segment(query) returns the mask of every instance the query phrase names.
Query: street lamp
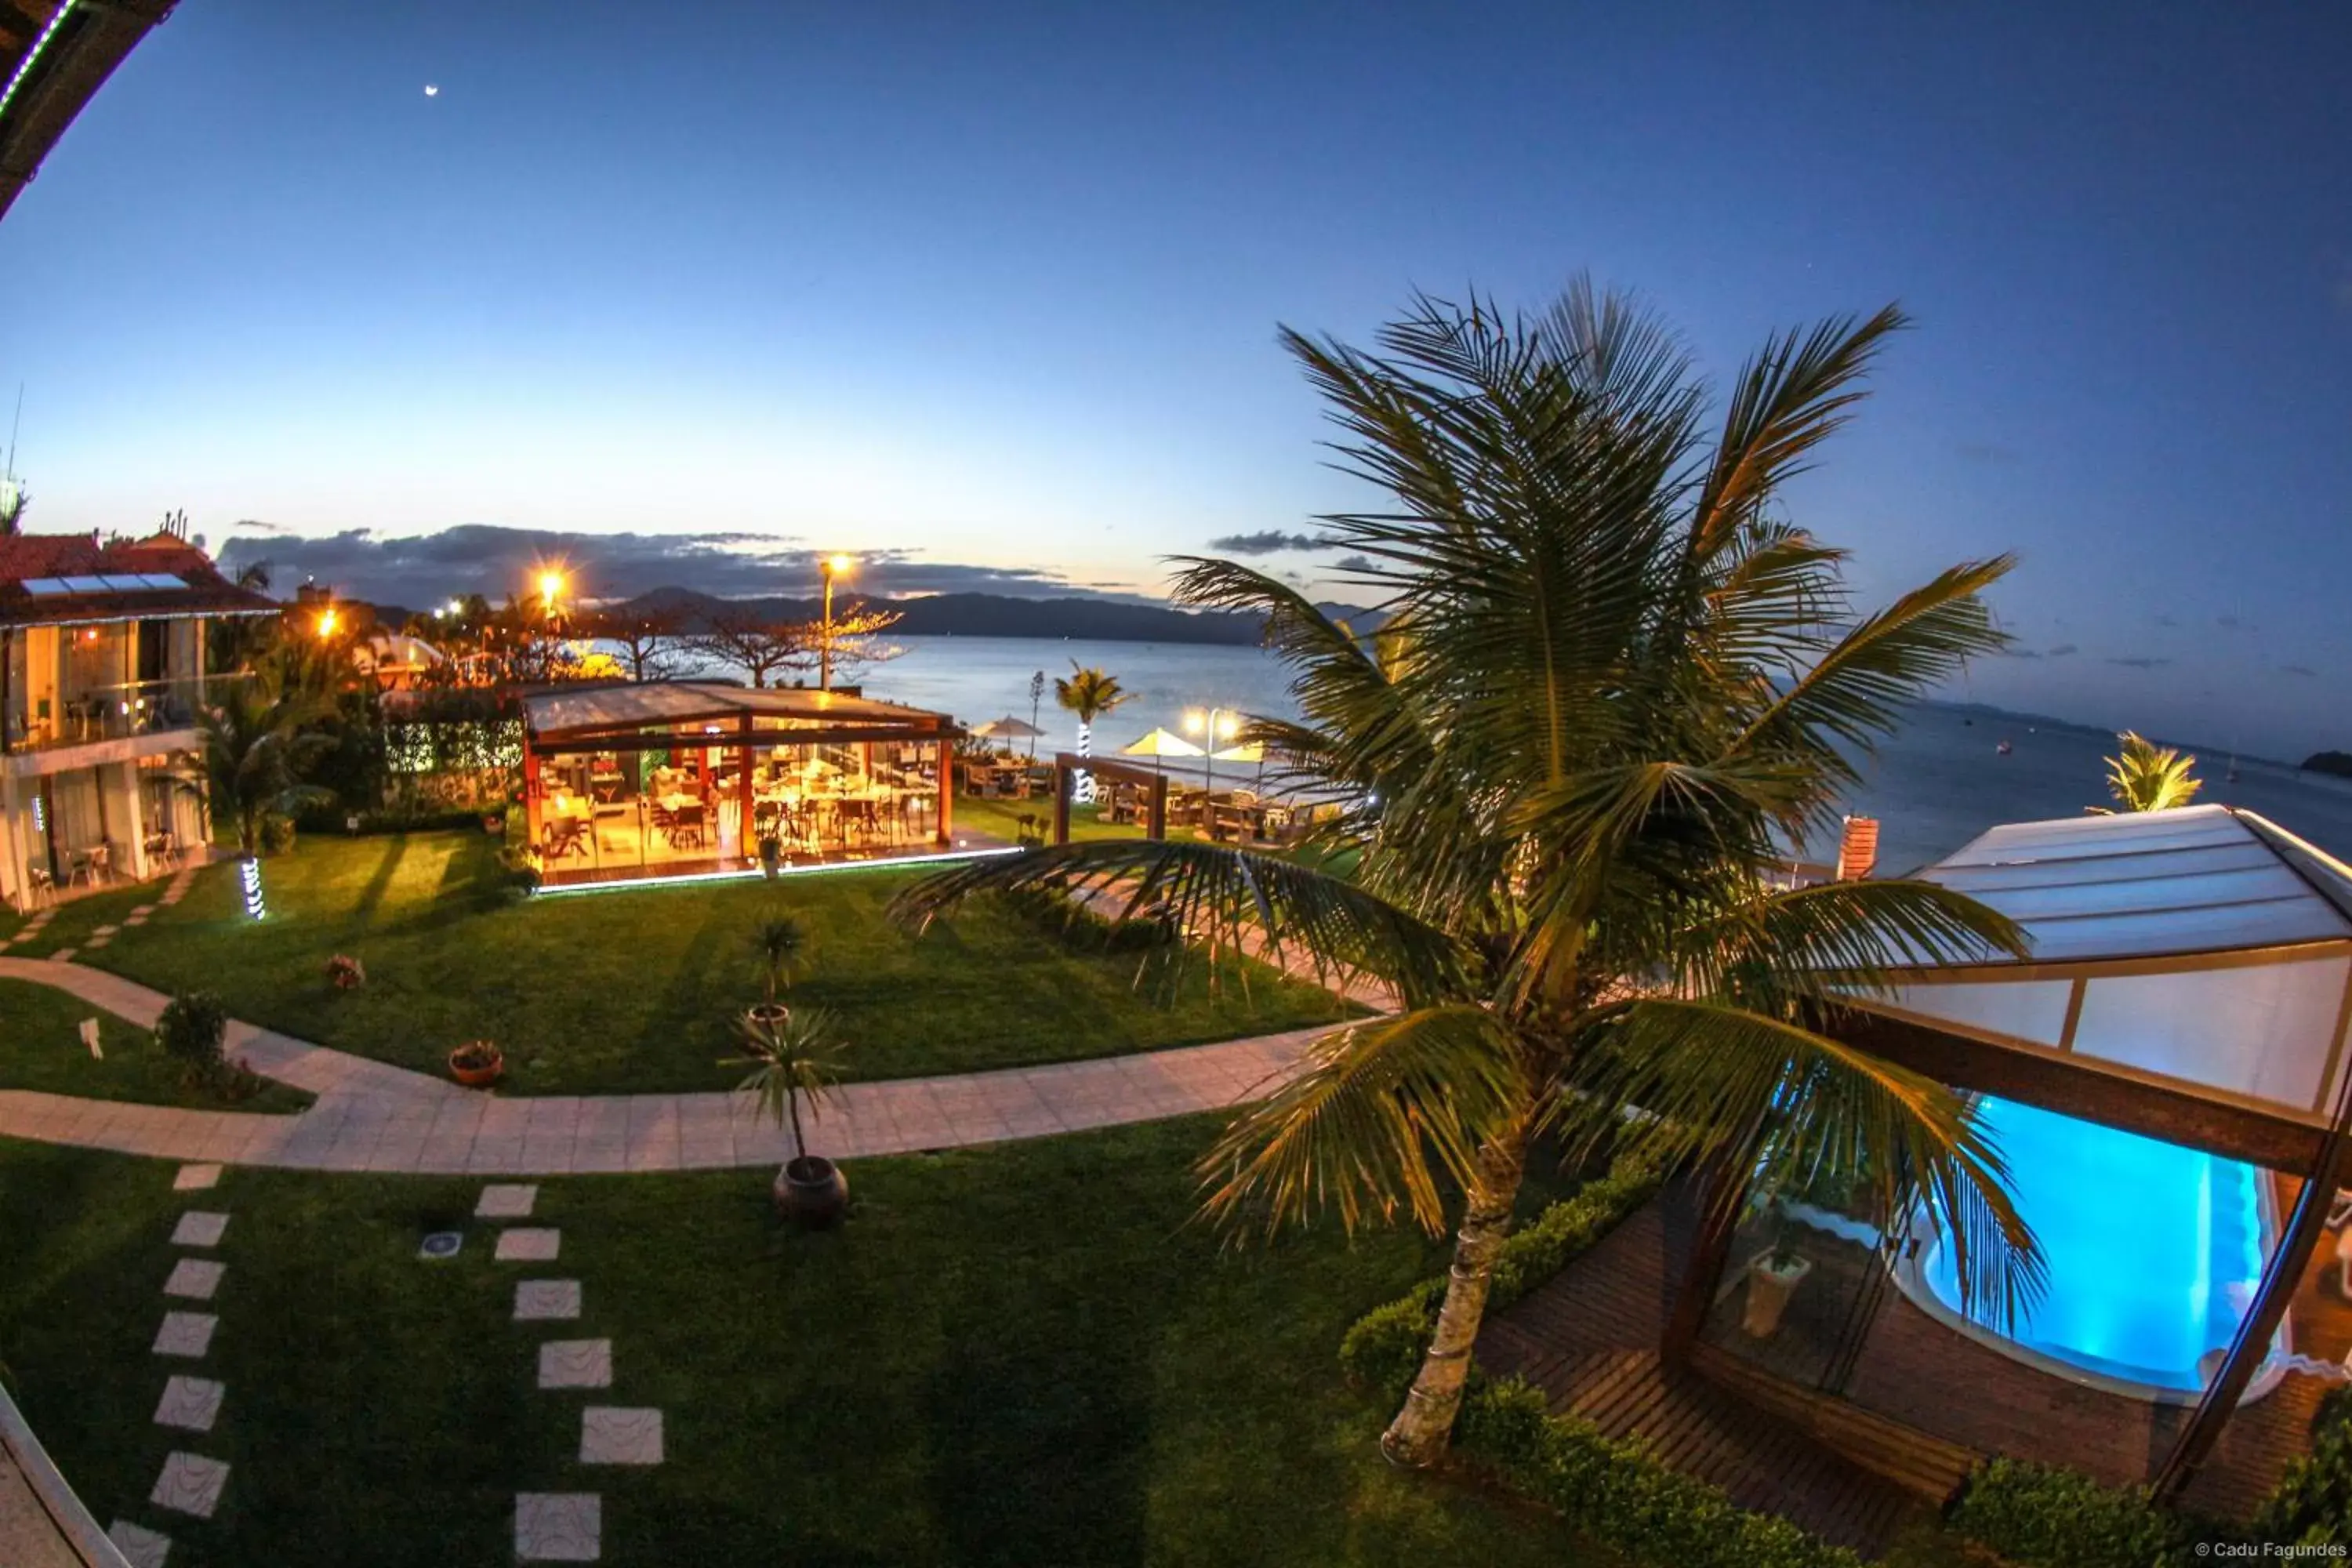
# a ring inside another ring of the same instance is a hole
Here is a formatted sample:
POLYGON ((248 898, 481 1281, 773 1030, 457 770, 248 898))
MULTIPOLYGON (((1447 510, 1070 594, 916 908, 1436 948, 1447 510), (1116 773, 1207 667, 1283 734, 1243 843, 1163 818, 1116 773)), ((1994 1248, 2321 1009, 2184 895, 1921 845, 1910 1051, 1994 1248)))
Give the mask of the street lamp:
MULTIPOLYGON (((1208 810, 1213 813, 1214 754, 1221 740, 1231 740, 1237 734, 1241 715, 1239 710, 1219 708, 1189 710, 1184 720, 1187 731, 1205 736, 1204 764, 1206 772, 1205 793, 1213 799, 1208 810)), ((1215 837, 1213 816, 1210 824, 1211 838, 1215 837)))
POLYGON ((549 569, 541 572, 538 576, 537 584, 544 612, 551 624, 557 617, 559 601, 565 588, 565 577, 560 570, 549 569))
POLYGON ((822 565, 824 586, 820 658, 820 689, 829 691, 833 652, 833 601, 835 578, 850 574, 856 563, 852 557, 845 553, 836 553, 824 559, 822 565))
POLYGON ((319 637, 323 639, 330 637, 334 634, 339 622, 339 616, 337 611, 331 607, 320 611, 317 618, 316 627, 319 637))

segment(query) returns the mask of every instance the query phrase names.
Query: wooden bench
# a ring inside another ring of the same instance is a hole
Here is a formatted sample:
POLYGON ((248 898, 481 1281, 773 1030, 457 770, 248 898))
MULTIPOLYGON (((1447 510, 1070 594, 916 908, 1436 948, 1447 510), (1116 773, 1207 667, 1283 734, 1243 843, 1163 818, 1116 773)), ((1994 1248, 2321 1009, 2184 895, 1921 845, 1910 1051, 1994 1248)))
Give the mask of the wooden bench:
POLYGON ((1691 1348, 1689 1371, 1751 1405, 1772 1413, 1854 1464, 1939 1509, 1950 1500, 1982 1458, 1975 1450, 1935 1436, 1832 1395, 1789 1383, 1718 1347, 1702 1342, 1691 1348))

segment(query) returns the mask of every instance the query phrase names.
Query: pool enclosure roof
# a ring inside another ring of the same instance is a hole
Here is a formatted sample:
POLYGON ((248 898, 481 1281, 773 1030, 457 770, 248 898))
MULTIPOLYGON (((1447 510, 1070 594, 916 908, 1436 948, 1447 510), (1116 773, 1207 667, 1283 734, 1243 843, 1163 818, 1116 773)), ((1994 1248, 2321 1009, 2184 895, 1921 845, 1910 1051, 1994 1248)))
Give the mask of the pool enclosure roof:
POLYGON ((1908 1048, 1887 1052, 1948 1080, 2270 1163, 2308 1147, 2332 1123, 2345 1087, 2347 1020, 2352 1014, 2352 869, 2258 815, 2210 805, 1998 826, 1917 875, 1972 896, 2018 921, 2031 946, 2026 959, 1924 967, 1908 973, 1891 994, 1861 1001, 1873 1015, 1941 1036, 1940 1045, 1892 1030, 1908 1048))
POLYGON ((761 720, 791 721, 793 727, 814 726, 879 735, 894 731, 928 736, 956 731, 952 720, 940 713, 838 692, 796 688, 755 689, 717 681, 680 680, 556 687, 523 697, 526 728, 533 738, 580 740, 698 725, 726 732, 761 727, 761 720))

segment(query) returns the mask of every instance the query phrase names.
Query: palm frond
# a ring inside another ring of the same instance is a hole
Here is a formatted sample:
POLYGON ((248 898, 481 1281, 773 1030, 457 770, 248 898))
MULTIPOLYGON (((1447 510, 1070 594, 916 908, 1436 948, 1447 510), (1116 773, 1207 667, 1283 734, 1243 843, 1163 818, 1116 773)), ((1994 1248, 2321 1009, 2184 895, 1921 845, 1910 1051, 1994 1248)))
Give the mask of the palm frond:
POLYGON ((1765 1129, 1752 1189, 1765 1197, 1795 1193, 1831 1173, 1858 1182, 1874 1194, 1878 1214, 1891 1225, 1920 1204, 1951 1248, 1965 1310, 2003 1321, 2035 1299, 2046 1279, 2046 1266, 2008 1190, 2005 1162, 1967 1103, 1938 1083, 1798 1024, 1714 1000, 1647 996, 1623 1005, 1601 1026, 1554 1101, 1562 1129, 1594 1131, 1602 1108, 1637 1106, 1650 1116, 1615 1130, 1639 1152, 1665 1163, 1729 1146, 1760 1123, 1765 1129))
POLYGON ((1836 881, 1759 895, 1694 921, 1674 937, 1664 971, 1669 989, 1685 994, 1734 998, 1750 1006, 1780 1006, 1796 1000, 1885 992, 1900 970, 1927 964, 1963 963, 2028 956, 2026 936, 2013 921, 1967 895, 1931 881, 1892 879, 1836 881))
POLYGON ((1409 1006, 1462 998, 1472 992, 1475 956, 1452 935, 1355 884, 1285 860, 1201 842, 1123 839, 1077 843, 962 864, 934 874, 900 891, 891 905, 894 917, 919 929, 976 893, 1039 889, 1104 908, 1119 922, 1141 917, 1167 921, 1205 941, 1213 952, 1239 947, 1244 932, 1258 932, 1273 963, 1302 959, 1328 983, 1366 975, 1391 984, 1409 1006))
POLYGON ((1527 1111, 1528 1084, 1509 1035, 1485 1007, 1456 1003, 1349 1026, 1318 1041, 1296 1077, 1234 1122, 1200 1163, 1204 1215, 1231 1228, 1253 1222, 1268 1235, 1331 1208, 1351 1232, 1370 1215, 1391 1219, 1401 1206, 1433 1235, 1444 1229, 1447 1194, 1471 1179, 1479 1144, 1527 1111))

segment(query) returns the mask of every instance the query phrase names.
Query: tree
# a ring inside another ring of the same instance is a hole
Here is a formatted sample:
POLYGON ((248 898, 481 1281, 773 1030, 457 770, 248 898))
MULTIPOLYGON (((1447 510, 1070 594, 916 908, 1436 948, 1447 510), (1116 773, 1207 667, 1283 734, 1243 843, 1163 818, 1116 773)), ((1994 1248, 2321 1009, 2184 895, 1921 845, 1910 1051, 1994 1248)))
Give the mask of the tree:
POLYGON ((834 615, 829 626, 822 620, 802 624, 797 629, 807 647, 822 650, 830 642, 832 671, 836 683, 843 675, 860 676, 866 667, 896 658, 905 651, 899 647, 881 641, 879 637, 902 619, 898 611, 877 608, 865 601, 857 601, 834 615))
MULTIPOLYGON (((2167 809, 2188 805, 2201 789, 2201 782, 2191 775, 2197 758, 2169 747, 2160 747, 2132 731, 2119 733, 2120 755, 2105 759, 2108 765, 2107 782, 2110 794, 2123 812, 2143 812, 2167 809)), ((2110 807, 2092 807, 2094 814, 2109 814, 2110 807)))
POLYGON ((266 666, 245 679, 226 683, 200 716, 199 724, 213 801, 234 811, 241 853, 249 858, 259 851, 263 816, 272 814, 290 816, 305 805, 332 800, 332 793, 303 782, 305 776, 322 755, 337 746, 333 736, 306 729, 334 712, 331 698, 288 683, 280 670, 266 666))
POLYGON ((1394 498, 1389 510, 1324 520, 1387 595, 1381 637, 1362 639, 1277 577, 1224 560, 1182 562, 1179 602, 1262 616, 1304 717, 1250 725, 1286 774, 1355 803, 1333 834, 1361 852, 1351 879, 1213 843, 1123 839, 1076 844, 944 870, 901 894, 899 915, 918 926, 983 889, 1120 896, 1128 914, 1170 916, 1215 950, 1254 928, 1274 952, 1386 980, 1400 1011, 1333 1030, 1273 1096, 1237 1117, 1201 1165, 1210 1217, 1274 1229, 1333 1209, 1347 1226, 1405 1214, 1437 1234, 1460 1205, 1453 1266, 1427 1357, 1382 1446, 1399 1463, 1430 1464, 1445 1446, 1532 1139, 1613 1140, 1638 1157, 1745 1173, 1765 1199, 1827 1176, 1851 1181, 1892 1216, 1922 1196, 1952 1249, 1967 1304, 2001 1314, 2038 1289, 2042 1264, 1971 1110, 1945 1087, 1845 1045, 1830 1027, 1841 1003, 1907 963, 2021 951, 2017 929, 1966 896, 1921 880, 1853 881, 1775 892, 1768 878, 1789 837, 1829 829, 1866 750, 1897 727, 1906 703, 2003 642, 1979 596, 2010 560, 1959 564, 1870 615, 1848 610, 1842 554, 1780 518, 1780 487, 1849 416, 1874 353, 1904 320, 1895 309, 1769 339, 1736 382, 1710 440, 1704 392, 1675 338, 1642 309, 1580 284, 1535 319, 1423 298, 1367 352, 1286 331, 1285 342, 1329 405, 1344 467, 1394 498))
MULTIPOLYGON (((1076 754, 1083 758, 1091 756, 1091 728, 1095 720, 1129 700, 1132 694, 1122 689, 1118 679, 1097 668, 1082 668, 1073 659, 1071 678, 1055 678, 1054 684, 1057 703, 1077 716, 1076 754)), ((1092 804, 1096 798, 1096 785, 1090 773, 1079 769, 1074 783, 1074 796, 1078 804, 1092 804)))
POLYGON ((684 668, 683 617, 676 609, 657 605, 625 604, 583 613, 578 619, 579 629, 583 636, 617 645, 619 660, 635 681, 668 679, 684 668))
POLYGON ((687 640, 697 652, 742 669, 756 689, 768 687, 772 679, 788 670, 812 668, 816 646, 803 624, 774 620, 744 608, 711 611, 702 630, 687 640))

